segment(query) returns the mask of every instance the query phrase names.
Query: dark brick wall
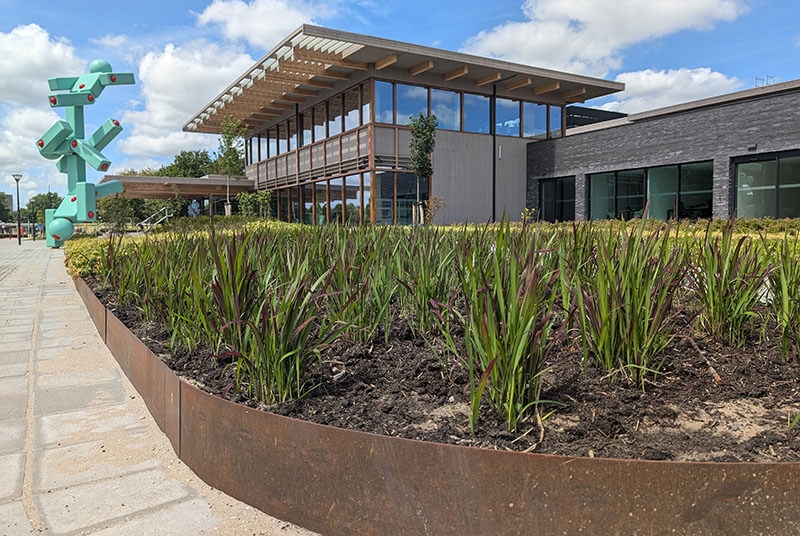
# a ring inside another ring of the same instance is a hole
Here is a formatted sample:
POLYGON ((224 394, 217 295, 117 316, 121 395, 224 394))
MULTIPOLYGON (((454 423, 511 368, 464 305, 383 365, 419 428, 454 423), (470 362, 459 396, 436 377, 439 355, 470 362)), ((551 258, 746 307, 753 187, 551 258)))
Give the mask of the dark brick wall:
POLYGON ((527 182, 526 201, 528 207, 538 207, 538 179, 576 175, 576 219, 587 219, 588 209, 586 175, 592 173, 710 160, 714 160, 714 185, 713 208, 714 217, 728 217, 733 210, 732 191, 733 181, 731 159, 735 157, 796 149, 800 149, 800 89, 653 118, 639 120, 633 123, 546 141, 532 142, 527 146, 527 182))

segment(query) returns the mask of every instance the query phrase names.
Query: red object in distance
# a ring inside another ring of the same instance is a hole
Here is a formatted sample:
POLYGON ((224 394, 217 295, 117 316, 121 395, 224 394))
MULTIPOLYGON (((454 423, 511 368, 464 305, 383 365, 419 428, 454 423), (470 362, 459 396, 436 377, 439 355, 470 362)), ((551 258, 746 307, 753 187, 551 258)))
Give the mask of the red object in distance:
POLYGON ((94 218, 94 213, 93 211, 89 211, 88 213, 88 217, 90 218, 94 218))

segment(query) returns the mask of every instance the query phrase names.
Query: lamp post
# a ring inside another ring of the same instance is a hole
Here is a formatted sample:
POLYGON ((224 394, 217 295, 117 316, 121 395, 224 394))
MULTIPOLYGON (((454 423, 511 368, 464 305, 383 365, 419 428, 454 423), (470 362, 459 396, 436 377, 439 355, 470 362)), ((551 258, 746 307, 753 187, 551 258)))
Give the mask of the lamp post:
POLYGON ((17 173, 11 175, 16 180, 16 189, 17 211, 17 227, 18 245, 22 246, 21 245, 21 216, 20 212, 19 191, 19 183, 23 174, 17 173))

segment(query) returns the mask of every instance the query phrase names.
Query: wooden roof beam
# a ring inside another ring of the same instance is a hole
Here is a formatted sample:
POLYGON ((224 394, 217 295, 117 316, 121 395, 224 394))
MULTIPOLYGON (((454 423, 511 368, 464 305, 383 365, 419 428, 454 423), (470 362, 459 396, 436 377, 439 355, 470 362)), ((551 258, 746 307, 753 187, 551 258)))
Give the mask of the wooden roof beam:
POLYGON ((566 102, 583 102, 587 93, 587 87, 582 87, 570 91, 566 91, 560 94, 560 97, 566 102))
POLYGON ((533 90, 534 95, 540 95, 554 91, 560 89, 560 82, 553 82, 555 83, 547 84, 543 85, 534 87, 534 92, 533 90))
POLYGON ((380 70, 384 69, 398 62, 398 54, 392 53, 380 59, 375 62, 375 69, 380 70))
POLYGON ((434 64, 433 60, 427 60, 412 67, 409 71, 411 76, 417 76, 434 68, 434 64))
POLYGON ((509 91, 513 91, 525 87, 532 85, 533 81, 531 77, 523 77, 511 81, 507 83, 506 88, 509 91))
POLYGON ((469 67, 465 65, 447 72, 443 76, 444 81, 451 81, 458 78, 464 76, 469 73, 469 67))
POLYGON ((476 80, 476 85, 481 86, 496 82, 501 79, 502 76, 500 72, 495 72, 488 75, 481 77, 476 80))
POLYGON ((299 60, 310 61, 336 66, 353 70, 368 70, 368 64, 363 62, 357 62, 345 59, 342 54, 336 54, 328 52, 317 51, 304 48, 294 48, 294 57, 299 60))

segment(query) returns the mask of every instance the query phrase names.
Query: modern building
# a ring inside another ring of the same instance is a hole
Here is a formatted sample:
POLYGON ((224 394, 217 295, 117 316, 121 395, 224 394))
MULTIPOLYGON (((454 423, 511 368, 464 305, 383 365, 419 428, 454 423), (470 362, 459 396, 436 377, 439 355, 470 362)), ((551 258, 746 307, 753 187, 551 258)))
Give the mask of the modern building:
POLYGON ((555 221, 636 217, 646 214, 658 218, 759 217, 800 217, 800 81, 782 83, 628 116, 574 105, 623 90, 624 84, 389 40, 305 25, 287 37, 184 125, 184 131, 219 134, 225 118, 239 119, 247 127, 246 172, 254 187, 272 192, 272 213, 281 220, 314 224, 330 222, 350 223, 410 224, 416 203, 436 196, 447 205, 436 214, 435 223, 481 222, 519 218, 524 208, 533 208, 540 219, 555 221), (409 173, 409 119, 420 113, 435 114, 439 121, 431 180, 409 173))
POLYGON ((626 218, 642 215, 649 199, 649 216, 662 219, 681 218, 727 218, 734 214, 747 218, 800 218, 800 79, 631 115, 626 117, 567 130, 564 137, 528 145, 528 206, 539 208, 541 219, 552 220, 626 218))
POLYGON ((623 84, 367 36, 303 25, 245 72, 183 127, 187 131, 219 134, 223 120, 231 116, 247 125, 247 176, 261 189, 272 191, 273 214, 286 221, 314 223, 318 222, 411 224, 414 203, 435 195, 447 204, 436 216, 436 222, 486 222, 506 215, 517 219, 526 206, 526 145, 562 136, 566 128, 565 106, 622 90, 623 84), (409 171, 409 118, 434 113, 438 119, 433 178, 418 178, 409 171))

